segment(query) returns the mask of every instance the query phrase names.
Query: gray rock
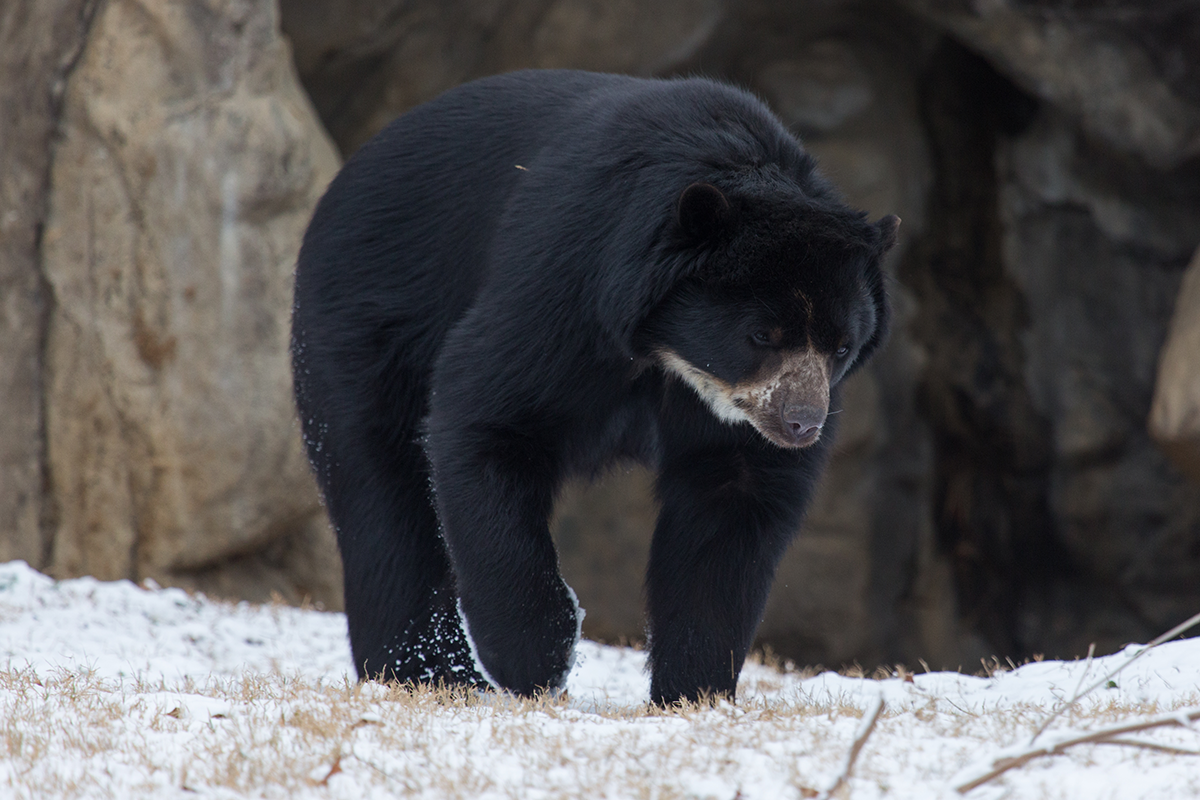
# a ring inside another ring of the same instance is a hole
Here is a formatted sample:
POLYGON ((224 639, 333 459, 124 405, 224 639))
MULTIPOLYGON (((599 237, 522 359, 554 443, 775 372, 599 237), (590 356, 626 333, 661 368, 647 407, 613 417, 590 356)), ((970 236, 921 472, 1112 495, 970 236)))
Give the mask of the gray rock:
POLYGON ((1062 0, 951 0, 904 0, 905 5, 969 44, 1029 92, 1054 104, 1079 121, 1082 129, 1114 148, 1136 154, 1161 169, 1169 169, 1200 153, 1200 109, 1194 83, 1185 91, 1200 62, 1194 42, 1200 39, 1195 6, 1129 2, 1088 5, 1062 0), (1196 37, 1192 42, 1175 38, 1180 35, 1196 37))
POLYGON ((757 76, 772 107, 800 133, 831 133, 866 111, 876 99, 871 78, 850 44, 837 40, 826 40, 813 43, 795 56, 768 64, 757 76))
POLYGON ((456 85, 476 77, 524 68, 577 68, 648 75, 672 70, 692 56, 716 30, 724 12, 722 0, 661 0, 652 4, 627 0, 603 3, 592 0, 440 1, 356 3, 349 9, 317 0, 282 0, 283 29, 293 40, 302 79, 324 121, 343 153, 349 154, 400 113, 456 85))
POLYGON ((1023 297, 1026 319, 1020 330, 1026 387, 1034 410, 1045 422, 1050 433, 1048 504, 1055 537, 1067 553, 1071 570, 1053 579, 1063 582, 1058 609, 1075 608, 1076 628, 1030 644, 1035 649, 1077 653, 1094 640, 1106 649, 1153 636, 1156 628, 1172 625, 1196 598, 1194 589, 1180 594, 1173 610, 1161 601, 1164 587, 1180 584, 1176 576, 1200 568, 1195 546, 1200 537, 1200 495, 1190 491, 1150 438, 1146 427, 1159 357, 1185 263, 1200 233, 1200 209, 1173 189, 1179 177, 1135 168, 1072 127, 1074 119, 1057 110, 1048 111, 1023 135, 999 148, 1004 265, 1023 297))

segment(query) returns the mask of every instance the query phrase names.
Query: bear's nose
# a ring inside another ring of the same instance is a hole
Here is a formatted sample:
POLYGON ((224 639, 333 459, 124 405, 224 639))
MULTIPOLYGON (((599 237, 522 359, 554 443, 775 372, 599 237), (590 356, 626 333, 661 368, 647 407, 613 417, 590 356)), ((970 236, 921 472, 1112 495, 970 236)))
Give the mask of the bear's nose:
POLYGON ((826 418, 826 410, 815 406, 804 404, 786 404, 781 411, 784 433, 791 439, 794 444, 801 445, 811 444, 819 435, 826 418))

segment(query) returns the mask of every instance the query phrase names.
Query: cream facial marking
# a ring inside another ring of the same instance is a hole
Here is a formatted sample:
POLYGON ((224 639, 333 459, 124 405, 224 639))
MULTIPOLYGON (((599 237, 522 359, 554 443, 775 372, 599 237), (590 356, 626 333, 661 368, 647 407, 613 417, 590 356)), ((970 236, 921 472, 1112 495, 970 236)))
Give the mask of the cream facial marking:
POLYGON ((730 424, 748 422, 770 441, 782 447, 805 447, 817 441, 828 410, 830 383, 830 364, 828 358, 810 347, 803 350, 786 352, 770 360, 751 379, 735 384, 729 383, 696 366, 669 349, 661 349, 656 354, 665 371, 681 379, 693 389, 718 419, 730 424))
POLYGON ((691 364, 671 350, 663 349, 657 353, 660 362, 667 372, 676 376, 692 387, 718 418, 727 423, 753 422, 743 407, 746 403, 737 403, 734 399, 734 386, 691 364))

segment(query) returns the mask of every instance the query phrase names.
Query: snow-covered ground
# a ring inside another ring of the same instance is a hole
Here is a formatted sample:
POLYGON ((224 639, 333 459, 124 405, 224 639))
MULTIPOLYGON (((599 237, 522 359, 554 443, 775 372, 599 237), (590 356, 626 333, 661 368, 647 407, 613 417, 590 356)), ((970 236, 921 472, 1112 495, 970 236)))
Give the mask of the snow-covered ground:
MULTIPOLYGON (((998 759, 1026 754, 1032 734, 1059 703, 1137 653, 1139 646, 1092 662, 1036 662, 986 678, 934 672, 873 681, 828 673, 808 678, 749 663, 742 677, 738 704, 670 712, 645 707, 648 685, 642 653, 584 642, 564 699, 530 703, 494 695, 459 697, 353 682, 342 615, 285 607, 220 604, 176 590, 84 579, 56 582, 17 562, 0 565, 0 797, 58 797, 519 798, 811 798, 828 789, 842 770, 867 710, 883 698, 884 710, 836 798, 958 798, 955 788, 985 774, 998 759)), ((1074 745, 1058 755, 1039 755, 965 793, 967 798, 1200 798, 1200 755, 1200 731, 1177 723, 1119 736, 1112 742, 1074 745)), ((1048 747, 1075 734, 1168 714, 1180 724, 1200 703, 1200 639, 1171 642, 1156 648, 1056 718, 1037 742, 1048 747)))

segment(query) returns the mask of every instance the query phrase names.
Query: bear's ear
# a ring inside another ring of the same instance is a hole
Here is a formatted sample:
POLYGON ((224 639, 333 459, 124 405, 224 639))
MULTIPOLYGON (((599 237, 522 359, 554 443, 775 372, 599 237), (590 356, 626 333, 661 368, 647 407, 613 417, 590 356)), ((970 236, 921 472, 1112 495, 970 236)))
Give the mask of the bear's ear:
POLYGON ((889 215, 880 219, 876 224, 881 236, 880 253, 886 252, 892 248, 897 243, 898 237, 898 228, 901 222, 900 218, 895 215, 889 215))
POLYGON ((678 200, 677 209, 678 222, 685 235, 690 239, 696 241, 709 241, 724 229, 730 216, 731 206, 725 195, 716 187, 707 183, 693 183, 683 190, 678 200))

